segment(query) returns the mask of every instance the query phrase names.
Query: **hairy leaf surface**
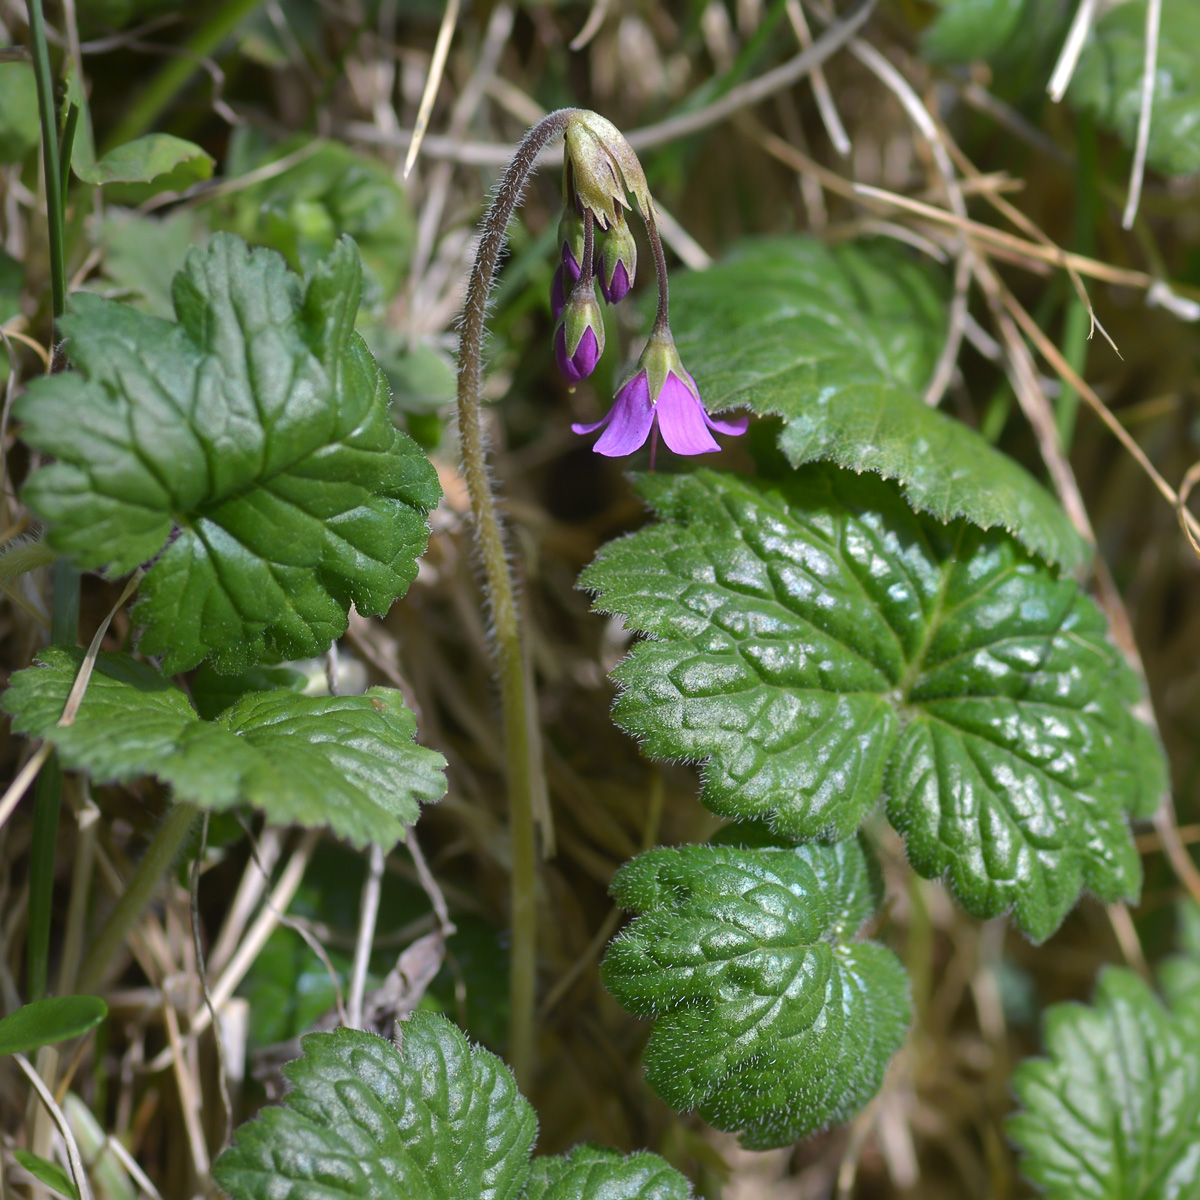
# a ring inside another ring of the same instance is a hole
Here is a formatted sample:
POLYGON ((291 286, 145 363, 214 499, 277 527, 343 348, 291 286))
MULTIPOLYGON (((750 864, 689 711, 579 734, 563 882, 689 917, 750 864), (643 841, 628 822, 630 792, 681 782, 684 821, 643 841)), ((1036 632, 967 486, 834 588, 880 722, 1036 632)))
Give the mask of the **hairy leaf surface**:
POLYGON ((854 937, 876 910, 879 886, 856 839, 831 845, 809 844, 790 849, 703 845, 656 849, 636 858, 618 871, 611 890, 619 903, 641 915, 612 942, 601 968, 605 985, 628 1011, 656 1019, 645 1057, 648 1080, 667 1103, 680 1110, 696 1109, 718 1129, 743 1132, 743 1144, 758 1149, 784 1145, 854 1114, 878 1089, 889 1061, 902 1042, 910 1019, 907 980, 898 959, 884 946, 854 937))
POLYGON ((240 671, 264 657, 297 658, 322 652, 345 630, 351 602, 364 614, 381 614, 408 588, 427 539, 425 515, 439 497, 434 471, 414 443, 390 422, 386 381, 353 328, 362 275, 354 245, 344 240, 304 288, 272 251, 249 251, 236 237, 220 235, 189 255, 173 286, 178 325, 81 293, 63 327, 77 371, 36 380, 18 404, 26 441, 58 461, 35 472, 24 490, 25 501, 49 524, 47 541, 82 565, 124 573, 153 558, 133 616, 145 629, 139 648, 162 656, 168 673, 188 669, 210 655, 221 670, 240 671))
POLYGON ((568 1158, 529 1160, 536 1133, 536 1117, 502 1060, 469 1042, 454 1025, 439 1015, 418 1011, 399 1027, 400 1048, 370 1033, 345 1028, 302 1038, 304 1057, 283 1068, 292 1087, 284 1105, 268 1109, 237 1131, 233 1144, 217 1162, 213 1175, 234 1200, 497 1200, 687 1200, 686 1180, 656 1156, 644 1154, 628 1158, 583 1147, 568 1158))
POLYGON ((1104 617, 1074 583, 1059 578, 1004 535, 960 520, 947 525, 908 510, 893 484, 816 464, 778 489, 703 470, 688 476, 643 476, 638 486, 664 522, 608 545, 581 580, 598 593, 597 606, 648 636, 613 673, 621 688, 614 717, 654 757, 705 761, 702 799, 714 812, 737 819, 767 818, 777 833, 796 838, 845 837, 882 794, 916 868, 929 877, 945 875, 969 912, 986 917, 1012 908, 1021 927, 1039 940, 1053 932, 1084 886, 1108 899, 1138 894, 1140 863, 1128 832, 1126 813, 1151 814, 1165 786, 1162 754, 1148 729, 1129 712, 1139 695, 1136 679, 1107 640, 1104 617))
POLYGON ((1009 1124, 1009 1132, 1024 1154, 1023 1169, 1054 1200, 1191 1200, 1200 1195, 1200 963, 1186 958, 1167 962, 1163 974, 1166 1005, 1137 974, 1122 968, 1108 968, 1101 976, 1093 1005, 1059 1004, 1048 1010, 1045 1027, 1046 1057, 1023 1062, 1014 1074, 1014 1088, 1022 1108, 1009 1124))
POLYGON ((444 758, 414 742, 415 719, 395 690, 377 687, 358 697, 305 697, 289 689, 248 691, 210 721, 200 720, 183 692, 156 670, 123 654, 100 654, 74 723, 63 728, 57 725, 83 653, 53 646, 40 654, 37 665, 15 674, 1 701, 17 732, 51 740, 67 768, 86 770, 100 783, 153 775, 172 787, 177 798, 214 810, 246 802, 263 810, 274 823, 328 827, 359 846, 376 843, 391 847, 418 816, 418 802, 434 802, 445 793, 444 758))
POLYGON ((779 447, 794 465, 825 458, 857 471, 868 470, 900 481, 909 504, 944 521, 961 516, 986 529, 1001 525, 1037 554, 1068 569, 1082 562, 1086 549, 1055 499, 1018 465, 965 425, 926 405, 921 397, 944 339, 945 305, 926 275, 888 245, 828 247, 808 238, 788 237, 749 243, 731 260, 672 282, 672 301, 677 345, 711 411, 746 405, 758 412, 784 418, 779 447))
MULTIPOLYGON (((1200 7, 1192 0, 1162 0, 1161 26, 1154 77, 1154 95, 1146 160, 1151 167, 1168 174, 1185 175, 1200 171, 1200 7)), ((1147 0, 1133 0, 1110 9, 1098 22, 1081 55, 1068 95, 1074 105, 1093 112, 1099 122, 1117 133, 1128 146, 1134 146, 1141 106, 1147 0)))

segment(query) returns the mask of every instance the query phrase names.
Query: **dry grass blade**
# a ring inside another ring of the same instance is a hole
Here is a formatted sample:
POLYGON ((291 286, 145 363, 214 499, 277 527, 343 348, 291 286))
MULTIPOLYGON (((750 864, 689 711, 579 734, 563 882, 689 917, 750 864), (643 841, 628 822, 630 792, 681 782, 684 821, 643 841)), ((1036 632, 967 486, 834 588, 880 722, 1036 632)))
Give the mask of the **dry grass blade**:
POLYGON ((1139 114, 1127 202, 1122 217, 1122 227, 1128 230, 1132 228, 1139 205, 1143 183, 1155 92, 1158 44, 1160 33, 1162 0, 1147 0, 1144 55, 1139 114))
MULTIPOLYGON (((839 114, 824 72, 819 66, 811 72, 811 82, 818 111, 834 149, 842 157, 848 156, 853 148, 839 114)), ((786 12, 798 40, 803 49, 811 47, 813 40, 799 0, 786 0, 786 12)))
POLYGON ((81 1200, 92 1200, 92 1194, 78 1145, 64 1114, 38 1073, 23 1054, 17 1053, 13 1057, 21 1071, 26 1075, 59 1130, 64 1142, 73 1179, 81 1200))
POLYGON ((1097 0, 1081 0, 1078 7, 1046 90, 1054 102, 1061 101, 1069 85, 1095 14, 1097 0))
POLYGON ((1192 465, 1184 475, 1176 499, 1176 510, 1179 523, 1195 554, 1200 558, 1200 541, 1195 530, 1195 522, 1188 519, 1187 503, 1196 484, 1200 479, 1200 461, 1192 465))
POLYGON ((403 177, 407 179, 419 153, 441 82, 460 9, 460 0, 448 0, 438 33, 428 75, 419 106, 404 164, 403 177))

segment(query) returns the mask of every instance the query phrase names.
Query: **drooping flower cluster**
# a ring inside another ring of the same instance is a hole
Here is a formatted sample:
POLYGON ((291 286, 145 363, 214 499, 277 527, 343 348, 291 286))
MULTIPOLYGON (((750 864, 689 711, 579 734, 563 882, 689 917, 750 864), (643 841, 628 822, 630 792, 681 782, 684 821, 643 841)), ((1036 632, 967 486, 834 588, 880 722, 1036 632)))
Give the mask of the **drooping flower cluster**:
POLYGON ((559 369, 572 386, 591 375, 605 349, 604 319, 596 293, 596 282, 606 303, 614 305, 622 301, 634 285, 638 248, 624 216, 632 193, 652 241, 660 300, 654 326, 633 376, 620 387, 609 413, 598 422, 571 426, 580 435, 604 429, 593 450, 605 456, 623 456, 638 450, 650 437, 652 465, 658 434, 674 453, 692 455, 720 450, 712 431, 736 436, 746 431, 747 417, 720 422, 709 417, 692 376, 684 369, 669 328, 665 266, 651 197, 638 159, 616 127, 596 114, 580 112, 565 129, 564 204, 557 237, 559 261, 552 282, 551 305, 555 319, 554 350, 559 369))

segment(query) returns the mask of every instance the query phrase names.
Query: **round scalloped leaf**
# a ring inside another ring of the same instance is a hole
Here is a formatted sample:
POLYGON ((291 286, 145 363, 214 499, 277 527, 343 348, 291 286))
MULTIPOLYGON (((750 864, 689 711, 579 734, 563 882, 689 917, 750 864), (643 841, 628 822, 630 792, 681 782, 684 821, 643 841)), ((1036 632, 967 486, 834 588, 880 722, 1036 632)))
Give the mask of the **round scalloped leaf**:
POLYGON ((855 1114, 877 1091, 890 1060, 903 1041, 910 1018, 907 978, 896 956, 880 944, 855 938, 878 905, 878 880, 857 840, 849 840, 833 845, 811 844, 789 849, 707 845, 654 849, 620 868, 611 887, 617 902, 640 915, 612 942, 602 965, 602 979, 619 1002, 635 1015, 655 1018, 654 1030, 645 1055, 648 1081, 665 1101, 680 1111, 695 1109, 719 1130, 742 1131, 742 1143, 753 1150, 782 1146, 855 1114))
POLYGON ((219 669, 236 673, 265 658, 288 659, 320 654, 346 629, 350 603, 365 615, 383 614, 410 584, 429 535, 425 516, 440 496, 435 473, 416 445, 392 424, 386 380, 353 327, 361 290, 361 268, 354 244, 345 238, 305 284, 289 272, 280 256, 221 233, 188 256, 173 285, 177 325, 89 294, 76 294, 62 327, 76 371, 36 379, 16 406, 26 442, 56 461, 34 472, 22 495, 48 526, 47 541, 82 566, 126 573, 151 560, 134 613, 143 653, 161 654, 168 673, 190 669, 208 656, 219 669))
POLYGON ((959 520, 946 525, 908 509, 892 483, 815 464, 777 488, 703 470, 687 476, 643 476, 638 485, 663 522, 606 546, 580 582, 597 592, 596 606, 648 636, 613 673, 621 688, 614 717, 653 757, 704 762, 702 800, 713 812, 739 820, 766 818, 778 834, 798 839, 850 834, 883 793, 915 867, 929 878, 945 875, 969 912, 988 917, 1012 909, 1021 928, 1038 940, 1053 932, 1085 886, 1107 900, 1138 895, 1141 865, 1128 831, 1127 814, 1150 815, 1166 787, 1163 756, 1151 732, 1130 711, 1140 697, 1138 681, 1109 641, 1100 610, 1075 586, 1024 552, 1011 537, 959 520))
POLYGON ((783 417, 779 446, 793 466, 823 458, 899 481, 910 506, 946 521, 961 516, 984 528, 1003 527, 1033 552, 1069 570, 1082 562, 1088 551, 1055 499, 1018 465, 961 422, 927 406, 921 397, 945 338, 945 301, 927 274, 892 245, 881 243, 829 247, 811 238, 789 237, 747 242, 726 261, 672 281, 672 311, 678 349, 712 412, 747 404, 758 413, 783 417))

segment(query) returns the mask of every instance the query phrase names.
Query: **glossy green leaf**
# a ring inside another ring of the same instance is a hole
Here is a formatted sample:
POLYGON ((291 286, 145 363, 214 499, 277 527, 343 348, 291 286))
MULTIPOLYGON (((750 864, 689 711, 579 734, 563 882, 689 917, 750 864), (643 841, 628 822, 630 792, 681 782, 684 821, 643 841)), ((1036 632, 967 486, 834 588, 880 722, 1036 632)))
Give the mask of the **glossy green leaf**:
POLYGON ((25 1005, 0 1020, 0 1056, 18 1053, 27 1053, 40 1047, 82 1035, 100 1023, 107 1015, 107 1006, 101 998, 90 996, 49 997, 25 1005))
POLYGON ((246 802, 263 810, 272 822, 328 828, 357 845, 394 845, 418 816, 418 802, 435 802, 445 792, 444 758, 414 742, 415 720, 396 690, 376 687, 360 696, 306 697, 285 689, 248 692, 211 721, 201 721, 180 689, 158 671, 123 654, 101 654, 73 724, 57 726, 83 652, 53 646, 41 653, 35 666, 15 674, 0 703, 12 715, 14 731, 52 741, 65 767, 88 771, 97 782, 123 781, 151 774, 172 787, 176 797, 215 811, 246 802))
POLYGON ((152 559, 134 614, 144 653, 162 655, 167 673, 189 669, 210 655, 221 671, 240 671, 264 657, 297 658, 323 652, 346 628, 350 603, 362 614, 383 614, 411 581, 429 535, 424 517, 440 495, 433 469, 414 443, 391 424, 386 381, 353 328, 362 276, 353 244, 344 240, 304 287, 274 252, 249 250, 233 236, 221 235, 190 255, 174 286, 177 325, 80 293, 63 325, 78 372, 37 379, 17 404, 27 442, 57 461, 34 472, 23 493, 27 504, 48 523, 47 541, 83 566, 125 573, 152 559))
POLYGON ((799 839, 850 834, 882 794, 916 868, 928 877, 945 876, 969 912, 988 917, 1012 909, 1022 929, 1041 940, 1056 928, 1084 886, 1106 899, 1138 895, 1141 869, 1125 814, 1151 814, 1166 786, 1162 753, 1148 729, 1129 711, 1139 698, 1138 682, 1109 641, 1103 616, 1078 588, 1023 552, 1010 537, 960 520, 946 525, 908 509, 893 483, 816 464, 777 488, 703 470, 688 476, 643 476, 637 484, 664 522, 608 545, 581 580, 598 593, 597 606, 648 636, 613 673, 621 688, 614 717, 654 757, 704 761, 702 801, 715 812, 737 819, 766 818, 777 833, 799 839))
POLYGON ((180 190, 211 176, 215 162, 209 154, 193 143, 169 134, 153 133, 114 148, 93 162, 76 156, 73 162, 74 171, 84 182, 96 185, 119 183, 149 183, 157 181, 165 185, 158 190, 180 190))
POLYGON ((1088 1006, 1072 1003, 1055 1005, 1046 1013, 1044 1042, 1047 1056, 1021 1063, 1012 1082, 1022 1109, 1010 1120, 1009 1132, 1023 1154, 1023 1170, 1053 1200, 1192 1200, 1200 1194, 1200 962, 1179 958, 1165 965, 1163 976, 1166 1005, 1137 974, 1122 968, 1108 968, 1101 976, 1094 1001, 1088 1006))
POLYGON ((54 1192, 71 1200, 78 1200, 78 1190, 69 1175, 56 1164, 30 1152, 20 1149, 13 1149, 13 1155, 19 1165, 54 1192))
POLYGON ((592 1146, 579 1146, 567 1156, 542 1157, 533 1161, 526 1190, 522 1194, 522 1200, 688 1200, 692 1191, 686 1179, 657 1155, 639 1152, 625 1157, 613 1150, 592 1146))
POLYGON ((877 909, 880 886, 857 839, 831 845, 809 844, 792 849, 702 845, 655 849, 620 868, 611 887, 617 902, 641 915, 612 942, 601 967, 604 984, 631 1013, 656 1019, 645 1057, 648 1082, 677 1110, 696 1109, 715 1128, 742 1132, 743 1144, 758 1149, 785 1145, 856 1113, 878 1089, 890 1058, 903 1042, 910 1016, 907 979, 897 957, 879 943, 857 940, 856 934, 877 909))
MULTIPOLYGON (((1154 97, 1146 160, 1152 168, 1174 176, 1200 172, 1200 6, 1193 0, 1162 0, 1161 27, 1154 78, 1154 97)), ((1117 133, 1128 146, 1134 146, 1141 105, 1147 0, 1133 0, 1112 8, 1099 20, 1080 57, 1067 97, 1074 105, 1092 112, 1100 123, 1117 133)))
POLYGON ((292 1087, 283 1106, 269 1109, 237 1131, 234 1142, 213 1169, 217 1182, 235 1200, 508 1200, 685 1200, 689 1192, 684 1179, 651 1154, 628 1158, 584 1148, 565 1160, 541 1159, 531 1170, 529 1158, 536 1132, 536 1117, 501 1059, 472 1045, 452 1023, 434 1013, 416 1012, 398 1028, 400 1046, 365 1032, 345 1028, 302 1038, 304 1057, 283 1069, 292 1087))
POLYGON ((1084 559, 1086 549, 1055 499, 1026 472, 964 424, 926 405, 921 397, 945 337, 945 301, 925 273, 890 244, 829 247, 809 238, 789 237, 747 243, 731 260, 672 281, 672 315, 678 348, 712 412, 747 405, 759 413, 783 417, 779 446, 793 466, 822 458, 900 481, 910 506, 946 521, 961 515, 982 528, 1006 528, 1030 550, 1069 569, 1084 559))

